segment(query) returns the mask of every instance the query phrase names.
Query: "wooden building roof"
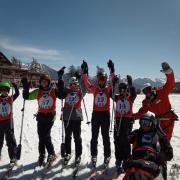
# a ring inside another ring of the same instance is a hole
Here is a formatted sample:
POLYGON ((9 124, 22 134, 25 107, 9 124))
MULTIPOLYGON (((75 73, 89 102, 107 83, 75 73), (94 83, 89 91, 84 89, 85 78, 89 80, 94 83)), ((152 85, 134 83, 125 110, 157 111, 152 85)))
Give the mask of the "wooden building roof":
POLYGON ((12 63, 1 51, 0 54, 0 65, 1 63, 6 64, 10 66, 12 65, 12 63))

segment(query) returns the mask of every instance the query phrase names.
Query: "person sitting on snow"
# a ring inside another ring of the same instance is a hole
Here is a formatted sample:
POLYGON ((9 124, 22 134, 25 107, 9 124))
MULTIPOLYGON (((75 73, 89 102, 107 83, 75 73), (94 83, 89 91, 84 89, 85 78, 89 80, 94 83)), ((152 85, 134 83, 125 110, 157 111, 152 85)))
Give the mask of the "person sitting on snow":
POLYGON ((3 146, 4 136, 5 136, 8 148, 9 157, 10 159, 10 163, 16 163, 16 159, 17 159, 16 155, 17 151, 17 146, 14 133, 13 118, 13 114, 12 109, 13 103, 19 95, 19 91, 16 84, 14 83, 12 83, 13 86, 15 90, 15 92, 12 97, 9 94, 10 89, 10 85, 9 82, 3 81, 1 82, 0 83, 0 157, 1 155, 1 151, 3 146))
POLYGON ((154 178, 158 176, 160 172, 160 168, 164 163, 164 161, 170 161, 173 157, 173 149, 168 139, 165 134, 162 130, 157 120, 153 115, 146 113, 141 116, 139 121, 140 127, 140 128, 133 131, 129 136, 129 141, 132 145, 132 154, 130 158, 125 162, 124 163, 123 167, 124 167, 126 173, 123 179, 124 180, 140 180, 138 179, 147 180, 154 180, 154 178))

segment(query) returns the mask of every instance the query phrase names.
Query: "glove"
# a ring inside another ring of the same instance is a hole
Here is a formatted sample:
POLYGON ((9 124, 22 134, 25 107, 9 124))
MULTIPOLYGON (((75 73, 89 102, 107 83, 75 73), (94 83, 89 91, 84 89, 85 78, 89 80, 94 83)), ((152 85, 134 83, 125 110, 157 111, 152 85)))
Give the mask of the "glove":
POLYGON ((172 69, 171 68, 167 62, 164 62, 161 64, 162 68, 161 72, 166 73, 164 74, 171 72, 172 69))
POLYGON ((127 75, 127 81, 130 88, 132 85, 132 77, 129 75, 127 75))
POLYGON ((24 99, 28 99, 29 95, 29 90, 25 89, 24 89, 22 93, 24 99))
POLYGON ((114 73, 115 69, 114 71, 114 62, 113 64, 112 60, 110 60, 107 62, 108 68, 109 68, 111 73, 114 73))
POLYGON ((119 79, 116 74, 112 81, 113 82, 113 86, 114 85, 119 82, 119 79))
POLYGON ((76 79, 79 80, 81 79, 81 75, 80 72, 76 71, 75 74, 76 79))
POLYGON ((22 82, 23 89, 28 90, 29 90, 29 86, 28 81, 26 77, 25 77, 21 79, 21 84, 22 82))
POLYGON ((16 88, 17 90, 17 86, 16 83, 13 82, 11 83, 15 90, 16 88))
POLYGON ((81 67, 83 74, 88 74, 88 66, 87 61, 86 63, 83 59, 83 62, 81 66, 81 67))
POLYGON ((63 73, 64 75, 64 69, 67 67, 63 66, 57 73, 58 73, 58 78, 61 79, 62 79, 63 73))

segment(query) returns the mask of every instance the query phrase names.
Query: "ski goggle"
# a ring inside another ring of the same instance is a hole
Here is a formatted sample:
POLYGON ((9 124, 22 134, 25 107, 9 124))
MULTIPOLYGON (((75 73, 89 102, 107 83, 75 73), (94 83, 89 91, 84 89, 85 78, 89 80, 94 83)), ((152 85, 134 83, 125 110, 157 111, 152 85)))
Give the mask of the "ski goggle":
POLYGON ((144 127, 151 127, 152 125, 152 121, 151 121, 148 119, 140 119, 140 125, 144 127))
POLYGON ((0 92, 9 92, 9 88, 1 87, 0 88, 0 92))
POLYGON ((147 87, 142 90, 142 91, 145 95, 152 92, 152 87, 150 86, 147 87))

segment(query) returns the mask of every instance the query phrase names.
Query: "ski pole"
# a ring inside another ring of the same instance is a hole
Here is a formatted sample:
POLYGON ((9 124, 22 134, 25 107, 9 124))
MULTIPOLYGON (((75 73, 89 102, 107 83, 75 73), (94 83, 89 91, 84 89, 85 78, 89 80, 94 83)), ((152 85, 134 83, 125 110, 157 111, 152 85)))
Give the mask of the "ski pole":
MULTIPOLYGON (((13 116, 11 118, 11 130, 15 129, 14 128, 14 125, 13 116)), ((12 83, 11 82, 12 88, 12 95, 11 96, 13 101, 14 101, 13 97, 14 93, 14 88, 12 83)), ((13 77, 12 78, 14 84, 14 82, 15 72, 13 70, 13 77)), ((12 110, 11 111, 13 115, 13 102, 12 104, 12 110)))
POLYGON ((90 123, 89 119, 88 121, 88 116, 86 107, 84 98, 82 88, 80 84, 80 81, 79 83, 79 87, 80 89, 83 102, 83 104, 86 116, 87 120, 87 123, 85 123, 89 125, 90 123))
POLYGON ((72 107, 71 108, 71 109, 68 119, 66 126, 66 129, 69 125, 70 119, 74 108, 75 102, 72 107))
POLYGON ((121 123, 123 115, 121 111, 121 118, 120 116, 118 127, 117 136, 119 136, 121 123))
POLYGON ((17 147, 17 159, 19 160, 21 156, 21 152, 22 146, 21 144, 22 138, 23 127, 24 117, 25 103, 25 98, 23 102, 23 107, 21 111, 22 111, 22 116, 21 125, 20 138, 19 145, 17 147))
MULTIPOLYGON (((13 116, 11 118, 11 130, 15 129, 14 128, 13 116)), ((14 89, 13 88, 13 84, 12 86, 12 96, 11 96, 13 100, 14 89)), ((13 102, 12 104, 12 108, 11 113, 13 114, 13 102)))
MULTIPOLYGON (((110 78, 111 80, 112 96, 113 103, 112 110, 111 118, 110 131, 110 135, 112 132, 112 126, 114 118, 114 105, 115 93, 113 83, 112 78, 110 78)), ((111 71, 109 68, 110 72, 111 72, 111 71)))
POLYGON ((61 157, 65 157, 65 148, 64 135, 64 128, 63 115, 63 99, 61 99, 61 113, 62 127, 62 137, 61 150, 61 157))

